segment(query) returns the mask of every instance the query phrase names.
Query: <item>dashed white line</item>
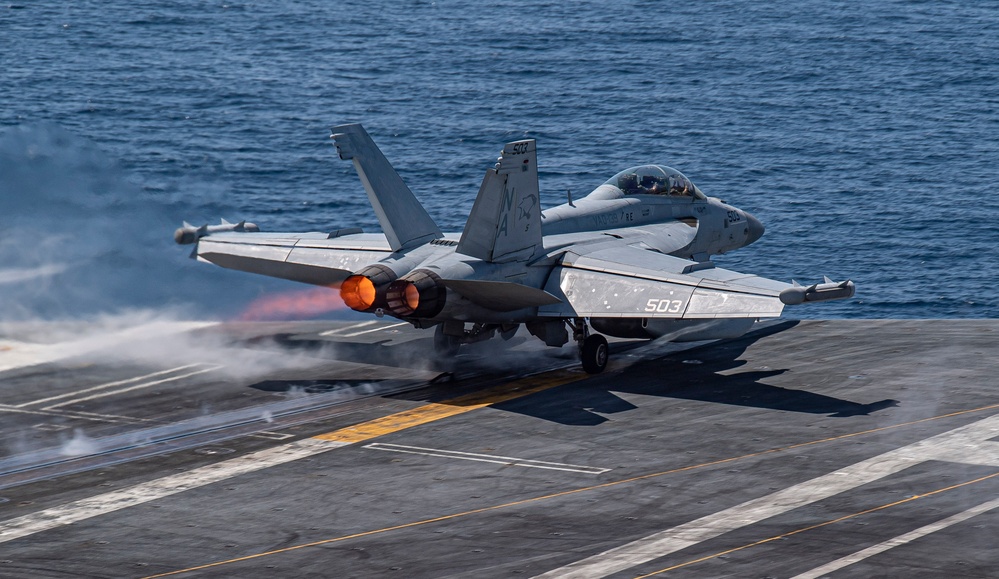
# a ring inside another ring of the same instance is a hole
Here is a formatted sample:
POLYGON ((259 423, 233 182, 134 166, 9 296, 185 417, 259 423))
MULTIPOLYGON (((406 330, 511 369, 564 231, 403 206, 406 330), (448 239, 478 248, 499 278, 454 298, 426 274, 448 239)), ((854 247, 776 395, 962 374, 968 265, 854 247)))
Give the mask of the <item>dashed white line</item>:
POLYGON ((515 466, 584 473, 589 474, 602 474, 612 469, 591 467, 587 466, 516 458, 446 450, 382 443, 373 443, 364 446, 364 448, 429 456, 476 461, 515 466))

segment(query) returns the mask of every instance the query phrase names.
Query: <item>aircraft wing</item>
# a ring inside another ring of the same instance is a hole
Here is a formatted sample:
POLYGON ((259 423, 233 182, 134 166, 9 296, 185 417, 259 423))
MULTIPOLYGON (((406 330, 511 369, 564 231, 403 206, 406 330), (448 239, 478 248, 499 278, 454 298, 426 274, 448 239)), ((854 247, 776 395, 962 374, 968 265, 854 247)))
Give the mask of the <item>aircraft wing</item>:
POLYGON ((321 233, 292 234, 270 233, 220 233, 204 236, 197 240, 197 246, 192 257, 227 268, 318 285, 328 286, 338 284, 355 271, 369 264, 377 262, 391 253, 389 243, 383 235, 355 233, 360 230, 350 230, 346 237, 340 237, 337 231, 331 234, 321 233))
POLYGON ((713 318, 763 318, 780 316, 784 305, 780 297, 781 292, 793 287, 789 284, 723 269, 655 252, 627 246, 617 246, 586 253, 569 250, 554 269, 544 290, 561 299, 561 303, 539 308, 539 315, 558 317, 615 317, 700 319, 713 318))

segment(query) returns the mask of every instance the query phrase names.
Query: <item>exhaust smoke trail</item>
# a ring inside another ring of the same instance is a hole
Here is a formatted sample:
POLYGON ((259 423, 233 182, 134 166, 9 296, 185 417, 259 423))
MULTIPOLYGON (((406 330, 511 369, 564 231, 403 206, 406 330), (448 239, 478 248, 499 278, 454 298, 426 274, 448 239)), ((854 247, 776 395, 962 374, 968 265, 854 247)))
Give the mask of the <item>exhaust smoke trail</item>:
POLYGON ((348 309, 339 295, 339 286, 331 286, 284 292, 277 294, 263 296, 250 303, 243 312, 235 318, 239 321, 264 321, 297 320, 307 319, 337 311, 348 309))
POLYGON ((185 184, 182 199, 179 190, 147 189, 96 145, 57 126, 46 124, 13 127, 0 134, 0 307, 0 321, 76 320, 99 314, 146 309, 179 311, 189 318, 227 318, 238 314, 244 305, 262 294, 291 288, 291 282, 249 277, 232 272, 193 267, 187 252, 173 243, 172 233, 182 221, 204 215, 206 220, 232 214, 222 190, 185 184))
MULTIPOLYGON (((7 128, 0 138, 0 371, 69 358, 133 359, 156 364, 179 360, 209 361, 234 357, 232 341, 191 330, 219 320, 296 320, 344 309, 336 288, 308 288, 292 282, 220 269, 199 267, 189 259, 189 249, 175 245, 172 233, 181 222, 205 215, 205 220, 234 215, 224 192, 215 187, 186 183, 147 188, 93 143, 50 123, 7 128)), ((268 363, 254 363, 261 355, 238 355, 244 370, 264 370, 268 363)))
MULTIPOLYGON (((175 245, 172 232, 186 219, 216 222, 219 217, 255 217, 234 215, 222 191, 196 186, 146 188, 92 143, 52 124, 7 128, 0 137, 0 381, 32 373, 23 369, 48 363, 67 396, 96 383, 98 378, 81 378, 58 367, 136 368, 131 376, 169 372, 166 368, 181 367, 186 380, 223 383, 236 394, 270 375, 307 381, 334 374, 338 345, 320 342, 318 347, 295 349, 269 336, 267 329, 244 331, 219 322, 297 320, 345 311, 337 287, 314 287, 217 268, 200 268, 188 258, 191 249, 175 245)), ((131 426, 97 422, 79 430, 80 417, 69 413, 45 418, 51 425, 74 433, 56 440, 27 428, 22 436, 0 442, 0 457, 14 455, 78 457, 92 454, 105 447, 108 436, 131 436, 131 426)), ((266 424, 277 421, 283 403, 306 407, 317 397, 329 401, 330 395, 292 387, 282 401, 226 414, 208 404, 205 398, 193 398, 203 415, 192 423, 184 407, 168 417, 182 423, 161 428, 193 429, 199 418, 215 426, 251 414, 266 424)), ((87 413, 122 413, 113 403, 115 389, 89 394, 87 413)), ((371 395, 397 386, 377 384, 338 389, 337 396, 371 395)), ((52 395, 23 391, 23 400, 41 399, 52 395)), ((161 387, 166 391, 176 386, 170 381, 161 387)), ((126 389, 143 385, 138 382, 121 386, 126 389)))

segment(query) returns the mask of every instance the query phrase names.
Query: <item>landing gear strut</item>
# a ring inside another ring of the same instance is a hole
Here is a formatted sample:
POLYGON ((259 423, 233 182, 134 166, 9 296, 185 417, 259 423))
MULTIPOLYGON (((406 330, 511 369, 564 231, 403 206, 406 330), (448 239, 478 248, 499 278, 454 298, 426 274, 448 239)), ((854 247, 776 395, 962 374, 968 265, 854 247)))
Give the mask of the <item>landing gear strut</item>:
POLYGON ((445 333, 445 326, 443 323, 437 325, 434 335, 434 349, 437 355, 442 358, 452 358, 457 354, 461 345, 461 336, 445 333))
POLYGON ((456 356, 461 345, 479 342, 491 339, 499 329, 504 340, 509 340, 516 333, 517 325, 507 326, 492 324, 474 323, 470 329, 465 329, 465 323, 458 321, 448 321, 437 324, 434 336, 434 350, 440 358, 450 358, 456 356))
POLYGON ((593 374, 601 373, 606 368, 609 351, 607 340, 601 334, 590 334, 585 321, 581 317, 568 321, 569 326, 573 331, 573 336, 579 347, 580 357, 583 369, 588 373, 593 374))

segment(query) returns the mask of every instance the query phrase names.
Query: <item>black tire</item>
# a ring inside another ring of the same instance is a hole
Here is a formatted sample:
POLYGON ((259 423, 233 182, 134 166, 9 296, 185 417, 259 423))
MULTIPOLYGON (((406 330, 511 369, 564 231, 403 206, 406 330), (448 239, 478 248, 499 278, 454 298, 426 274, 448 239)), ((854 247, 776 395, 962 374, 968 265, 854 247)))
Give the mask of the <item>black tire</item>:
POLYGON ((438 357, 443 358, 450 358, 456 356, 460 348, 461 342, 459 337, 446 334, 443 331, 443 325, 439 324, 435 330, 434 339, 434 350, 438 357))
POLYGON ((580 355, 583 369, 590 374, 597 374, 602 372, 606 367, 609 354, 609 350, 607 341, 601 334, 592 334, 585 339, 582 345, 580 355))

